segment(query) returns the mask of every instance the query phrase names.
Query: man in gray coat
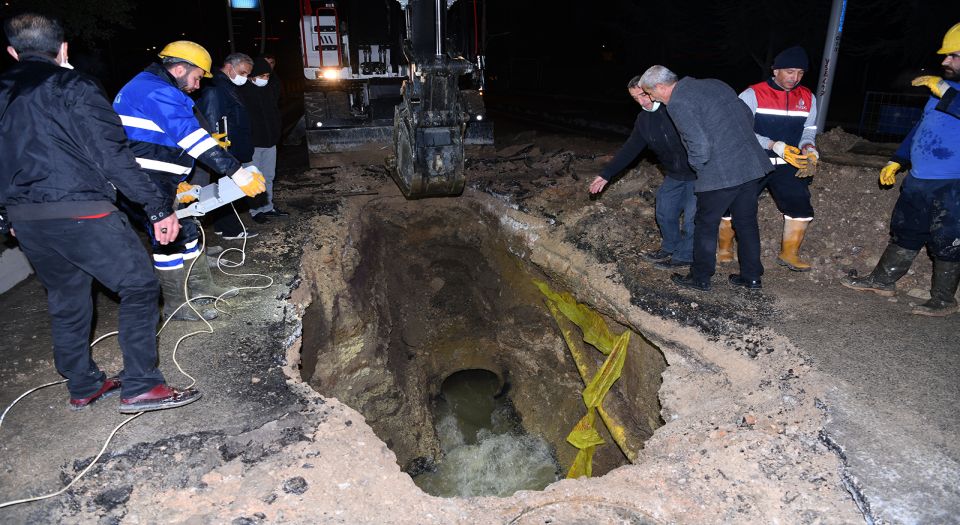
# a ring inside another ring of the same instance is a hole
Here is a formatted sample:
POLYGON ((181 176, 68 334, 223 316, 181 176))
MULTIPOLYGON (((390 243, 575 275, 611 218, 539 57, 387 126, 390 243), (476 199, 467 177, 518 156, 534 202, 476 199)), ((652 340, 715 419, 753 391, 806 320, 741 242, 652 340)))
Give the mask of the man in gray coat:
POLYGON ((664 104, 679 133, 688 153, 689 164, 697 174, 695 185, 697 208, 695 219, 693 264, 688 275, 673 274, 672 281, 681 286, 705 291, 710 289, 710 280, 715 272, 718 226, 725 211, 729 208, 736 233, 740 273, 728 276, 732 285, 753 289, 761 288, 762 265, 760 259, 760 243, 757 219, 757 202, 761 178, 773 168, 766 154, 756 140, 752 113, 729 86, 718 80, 687 77, 680 79, 666 67, 657 65, 648 69, 641 77, 641 87, 654 100, 664 104))

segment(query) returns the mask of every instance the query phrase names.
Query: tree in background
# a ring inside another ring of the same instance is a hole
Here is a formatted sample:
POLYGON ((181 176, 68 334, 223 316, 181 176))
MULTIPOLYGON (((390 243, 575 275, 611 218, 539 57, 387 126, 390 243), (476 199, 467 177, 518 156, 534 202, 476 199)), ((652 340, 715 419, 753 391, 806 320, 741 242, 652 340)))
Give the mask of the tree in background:
POLYGON ((8 0, 0 13, 3 18, 22 11, 33 11, 57 17, 62 21, 67 38, 71 43, 93 48, 111 38, 119 28, 130 27, 131 13, 134 8, 132 0, 67 0, 8 0))

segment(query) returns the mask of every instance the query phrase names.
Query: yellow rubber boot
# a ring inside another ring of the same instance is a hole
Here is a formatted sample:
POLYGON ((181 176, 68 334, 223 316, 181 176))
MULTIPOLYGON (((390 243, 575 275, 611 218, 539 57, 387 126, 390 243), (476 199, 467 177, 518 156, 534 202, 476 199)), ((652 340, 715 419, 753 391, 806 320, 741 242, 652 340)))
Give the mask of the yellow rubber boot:
POLYGON ((734 261, 734 252, 733 248, 734 232, 732 225, 732 220, 728 218, 722 218, 720 224, 718 235, 718 242, 717 255, 716 259, 718 263, 726 263, 734 261))
POLYGON ((785 217, 781 251, 778 258, 778 264, 785 266, 791 270, 801 272, 810 271, 811 265, 799 258, 798 252, 805 235, 806 230, 810 222, 809 220, 798 220, 785 217))

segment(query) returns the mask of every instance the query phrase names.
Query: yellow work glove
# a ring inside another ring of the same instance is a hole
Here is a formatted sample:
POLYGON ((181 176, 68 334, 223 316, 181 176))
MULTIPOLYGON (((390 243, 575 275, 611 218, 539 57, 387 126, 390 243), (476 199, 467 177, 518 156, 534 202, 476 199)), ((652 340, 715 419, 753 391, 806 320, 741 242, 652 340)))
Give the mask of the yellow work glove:
MULTIPOLYGON (((184 181, 179 183, 176 191, 177 195, 186 193, 191 191, 194 187, 194 186, 184 181)), ((187 194, 182 196, 178 197, 178 202, 185 204, 197 200, 196 196, 192 194, 187 194)))
POLYGON ((896 183, 896 173, 902 166, 898 163, 893 161, 889 161, 886 166, 881 169, 879 179, 880 184, 884 186, 890 186, 896 183))
POLYGON ((218 144, 221 148, 226 149, 230 147, 232 143, 227 137, 227 133, 212 133, 211 136, 218 144))
POLYGON ((930 89, 934 96, 941 98, 946 91, 950 89, 950 85, 939 76, 926 75, 917 77, 910 82, 914 86, 925 86, 930 89))
POLYGON ((814 176, 817 171, 819 158, 819 154, 813 146, 809 145, 803 148, 803 153, 807 159, 807 166, 797 171, 796 177, 801 178, 806 178, 814 176))
POLYGON ((789 164, 797 168, 802 169, 806 167, 807 163, 807 156, 802 154, 800 150, 796 147, 788 145, 781 141, 776 141, 770 149, 782 158, 789 164))
POLYGON ((247 196, 252 197, 265 191, 265 180, 263 174, 259 172, 256 168, 248 169, 242 167, 234 173, 231 178, 247 196))

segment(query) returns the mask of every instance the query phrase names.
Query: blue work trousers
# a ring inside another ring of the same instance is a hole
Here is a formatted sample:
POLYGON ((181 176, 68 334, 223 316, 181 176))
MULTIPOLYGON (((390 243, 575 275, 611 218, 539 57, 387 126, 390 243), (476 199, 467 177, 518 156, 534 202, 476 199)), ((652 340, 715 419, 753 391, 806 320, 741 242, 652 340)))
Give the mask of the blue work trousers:
POLYGON ((765 176, 762 180, 759 193, 766 187, 769 191, 781 213, 793 219, 809 219, 814 217, 814 211, 811 201, 811 193, 809 188, 813 178, 809 177, 800 178, 796 176, 798 169, 788 164, 786 165, 778 165, 774 171, 765 176))
POLYGON ((890 233, 892 242, 905 249, 919 250, 926 245, 931 256, 944 261, 960 262, 960 179, 918 179, 909 174, 904 178, 901 188, 901 193, 895 205, 891 219, 890 233))

